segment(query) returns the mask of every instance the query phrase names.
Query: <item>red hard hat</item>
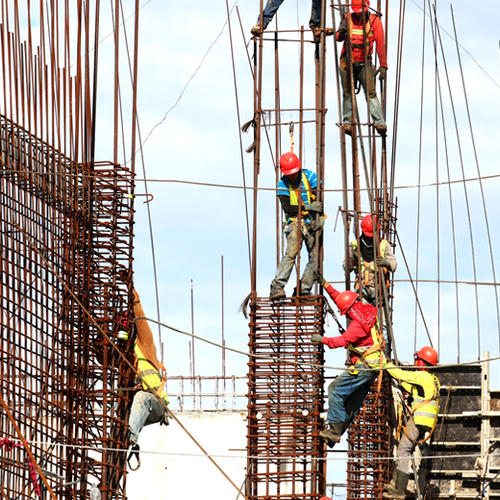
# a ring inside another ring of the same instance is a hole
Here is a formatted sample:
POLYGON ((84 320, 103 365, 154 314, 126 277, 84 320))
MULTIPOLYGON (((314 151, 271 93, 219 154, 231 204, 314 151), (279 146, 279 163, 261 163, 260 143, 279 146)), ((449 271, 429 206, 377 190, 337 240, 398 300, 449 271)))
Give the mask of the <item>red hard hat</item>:
POLYGON ((433 348, 429 346, 422 347, 415 355, 418 359, 422 360, 429 364, 434 366, 437 364, 438 360, 438 355, 437 351, 433 348))
POLYGON ((348 290, 338 294, 334 300, 340 311, 342 315, 346 314, 359 297, 359 295, 353 291, 348 290))
POLYGON ((352 0, 351 5, 352 10, 353 12, 358 14, 362 12, 363 10, 363 4, 366 11, 370 5, 370 1, 368 0, 352 0))
POLYGON ((301 161, 294 153, 288 152, 282 155, 280 159, 280 169, 284 175, 291 175, 299 171, 301 167, 301 161))
MULTIPOLYGON (((361 225, 361 229, 364 234, 368 237, 373 237, 373 220, 372 215, 366 215, 362 220, 361 225)), ((375 218, 375 224, 377 221, 376 216, 375 218)))

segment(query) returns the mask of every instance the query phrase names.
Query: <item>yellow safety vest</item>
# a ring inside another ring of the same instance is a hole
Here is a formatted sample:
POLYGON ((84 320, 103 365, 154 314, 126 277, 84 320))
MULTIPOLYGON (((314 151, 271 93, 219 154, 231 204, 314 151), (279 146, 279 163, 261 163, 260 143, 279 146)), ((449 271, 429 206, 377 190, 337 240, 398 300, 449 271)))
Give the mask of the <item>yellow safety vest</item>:
MULTIPOLYGON (((290 184, 289 188, 290 196, 290 205, 298 205, 299 199, 299 188, 295 188, 290 184)), ((306 191, 307 197, 307 203, 310 204, 311 202, 311 188, 307 177, 303 171, 302 174, 302 181, 304 185, 306 191)), ((300 184, 300 189, 302 186, 300 184)))
POLYGON ((413 399, 412 408, 412 414, 414 418, 415 425, 419 425, 433 428, 435 422, 439 411, 439 404, 440 384, 438 378, 432 373, 426 372, 429 376, 424 381, 422 385, 425 393, 433 392, 432 398, 426 399, 418 394, 418 388, 421 386, 410 384, 403 382, 402 384, 405 389, 412 394, 413 399))
MULTIPOLYGON (((134 346, 134 350, 138 361, 138 369, 142 382, 143 390, 156 393, 160 386, 162 381, 159 371, 146 359, 136 343, 134 346)), ((169 400, 167 395, 164 390, 160 397, 164 400, 166 404, 169 404, 169 400)))

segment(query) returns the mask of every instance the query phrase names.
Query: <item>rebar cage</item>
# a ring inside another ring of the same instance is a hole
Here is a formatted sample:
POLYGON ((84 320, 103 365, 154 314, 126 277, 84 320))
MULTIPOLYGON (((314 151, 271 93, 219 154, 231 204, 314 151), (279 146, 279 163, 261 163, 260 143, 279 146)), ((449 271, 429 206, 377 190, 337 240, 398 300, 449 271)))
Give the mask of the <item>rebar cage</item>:
POLYGON ((0 342, 0 380, 1 384, 0 455, 0 491, 3 498, 29 499, 39 489, 49 492, 44 498, 88 498, 89 487, 99 485, 103 499, 124 498, 124 453, 119 451, 127 446, 125 420, 131 392, 117 390, 132 376, 126 361, 132 348, 118 338, 118 331, 128 307, 131 284, 133 209, 132 199, 126 196, 133 190, 133 175, 125 168, 109 163, 77 164, 22 128, 2 116, 0 121, 0 324, 2 331, 0 342))

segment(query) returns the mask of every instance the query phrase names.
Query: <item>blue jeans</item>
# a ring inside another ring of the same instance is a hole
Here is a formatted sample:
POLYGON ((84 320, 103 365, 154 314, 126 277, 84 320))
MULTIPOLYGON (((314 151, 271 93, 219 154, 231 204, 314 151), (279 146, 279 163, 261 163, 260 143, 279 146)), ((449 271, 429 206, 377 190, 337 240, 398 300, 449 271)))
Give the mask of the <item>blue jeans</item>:
MULTIPOLYGON (((285 0, 268 0, 263 10, 263 28, 265 29, 273 18, 275 14, 283 2, 285 0)), ((312 0, 312 8, 310 22, 310 28, 321 26, 321 0, 312 0)), ((259 23, 260 21, 260 13, 256 22, 259 23)))
POLYGON ((135 394, 132 404, 129 419, 129 434, 130 439, 134 444, 138 444, 138 436, 144 426, 160 422, 164 417, 166 410, 156 396, 146 391, 141 390, 135 394))
MULTIPOLYGON (((375 78, 374 69, 372 64, 363 64, 356 62, 353 65, 353 72, 354 86, 359 81, 369 102, 370 112, 374 122, 375 126, 382 125, 386 125, 379 100, 376 93, 375 78)), ((339 69, 343 92, 343 121, 347 122, 351 121, 352 113, 351 86, 348 67, 344 67, 342 60, 339 69)))
MULTIPOLYGON (((345 430, 356 417, 371 386, 376 377, 378 372, 365 370, 361 369, 358 374, 354 375, 350 374, 348 370, 343 371, 328 387, 328 399, 329 407, 327 417, 327 421, 331 424, 345 423, 345 430)), ((355 368, 361 368, 358 364, 355 368)))
POLYGON ((271 294, 284 288, 288 281, 291 273, 295 264, 296 258, 299 252, 301 244, 305 241, 308 252, 309 258, 307 265, 303 271, 300 294, 303 295, 309 295, 314 282, 315 258, 315 253, 316 233, 311 230, 310 224, 302 222, 301 227, 301 231, 302 235, 299 247, 299 237, 298 222, 296 221, 291 223, 291 231, 287 233, 286 240, 286 251, 277 269, 275 278, 271 284, 271 294))

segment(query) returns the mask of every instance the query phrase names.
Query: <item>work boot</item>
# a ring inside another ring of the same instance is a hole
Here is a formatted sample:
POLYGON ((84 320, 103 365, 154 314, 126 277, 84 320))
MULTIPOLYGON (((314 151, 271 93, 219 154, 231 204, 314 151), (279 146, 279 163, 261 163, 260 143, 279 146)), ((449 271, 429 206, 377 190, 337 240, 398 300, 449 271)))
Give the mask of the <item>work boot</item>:
POLYGON ((352 136, 352 132, 351 123, 350 121, 347 121, 345 125, 343 126, 345 134, 352 136))
POLYGON ((261 30, 260 27, 260 23, 259 23, 252 27, 251 32, 252 35, 257 36, 259 35, 261 30))
POLYGON ((328 446, 332 448, 340 441, 345 425, 344 423, 332 423, 334 424, 329 424, 329 428, 319 432, 319 436, 325 441, 328 446))
POLYGON ((285 289, 278 289, 276 290, 271 290, 271 292, 269 298, 272 300, 277 300, 282 298, 286 298, 286 294, 284 290, 285 289))
MULTIPOLYGON (((322 30, 319 26, 315 27, 311 27, 312 33, 313 31, 314 41, 319 43, 322 30)), ((334 34, 335 30, 332 28, 325 28, 323 31, 325 32, 325 36, 330 36, 334 34)))
POLYGON ((384 124, 378 124, 380 125, 376 125, 375 127, 380 136, 386 136, 387 130, 387 126, 384 124))
POLYGON ((409 479, 409 474, 402 471, 396 468, 394 472, 390 483, 384 485, 384 490, 387 490, 383 493, 383 497, 386 498, 398 500, 405 500, 406 496, 406 489, 409 479))

